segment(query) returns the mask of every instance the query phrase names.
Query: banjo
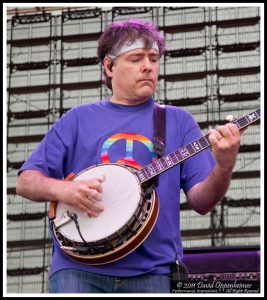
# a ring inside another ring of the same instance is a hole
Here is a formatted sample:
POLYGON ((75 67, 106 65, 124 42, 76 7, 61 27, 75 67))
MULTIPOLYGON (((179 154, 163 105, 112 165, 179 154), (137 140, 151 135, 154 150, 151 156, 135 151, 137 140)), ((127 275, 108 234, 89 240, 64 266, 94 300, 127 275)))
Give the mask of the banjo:
MULTIPOLYGON (((159 210, 159 200, 152 182, 153 178, 171 168, 190 157, 211 146, 207 134, 178 149, 154 161, 141 169, 137 169, 131 166, 117 164, 113 163, 101 164, 88 168, 75 175, 74 173, 69 174, 64 180, 81 180, 90 179, 98 177, 102 179, 103 190, 101 203, 105 209, 98 217, 93 218, 88 216, 85 212, 80 209, 62 202, 63 201, 51 201, 49 212, 49 218, 52 233, 56 241, 63 251, 71 258, 79 262, 91 265, 97 265, 109 263, 122 258, 130 253, 140 245, 147 237, 153 228, 156 222, 159 210)), ((260 109, 246 115, 239 119, 229 121, 235 124, 241 129, 260 119, 260 109)))

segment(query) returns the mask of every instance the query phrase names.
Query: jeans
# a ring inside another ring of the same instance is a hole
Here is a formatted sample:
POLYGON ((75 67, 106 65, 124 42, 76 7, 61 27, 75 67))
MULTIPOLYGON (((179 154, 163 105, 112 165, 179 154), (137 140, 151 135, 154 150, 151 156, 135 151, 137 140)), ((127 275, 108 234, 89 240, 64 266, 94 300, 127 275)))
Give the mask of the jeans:
POLYGON ((120 277, 101 275, 74 269, 67 269, 56 272, 50 277, 50 284, 49 293, 170 293, 171 289, 171 280, 169 275, 142 275, 130 277, 120 277))

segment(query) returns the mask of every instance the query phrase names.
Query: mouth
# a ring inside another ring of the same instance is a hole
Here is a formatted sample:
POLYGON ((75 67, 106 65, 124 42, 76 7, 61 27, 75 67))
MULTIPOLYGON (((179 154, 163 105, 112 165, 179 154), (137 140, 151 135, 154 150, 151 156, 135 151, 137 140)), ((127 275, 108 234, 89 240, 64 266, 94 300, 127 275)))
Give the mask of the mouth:
POLYGON ((154 83, 152 79, 141 79, 140 82, 149 82, 153 84, 154 83))

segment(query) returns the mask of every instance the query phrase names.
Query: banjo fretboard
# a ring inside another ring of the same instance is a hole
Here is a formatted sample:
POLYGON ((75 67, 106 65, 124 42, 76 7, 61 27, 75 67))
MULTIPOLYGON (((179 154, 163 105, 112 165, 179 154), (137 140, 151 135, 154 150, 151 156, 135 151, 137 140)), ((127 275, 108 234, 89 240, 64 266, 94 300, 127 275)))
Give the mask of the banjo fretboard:
MULTIPOLYGON (((211 146, 211 144, 208 138, 208 134, 207 134, 184 146, 167 155, 166 155, 155 161, 149 164, 140 170, 136 171, 135 174, 138 178, 141 183, 145 182, 152 178, 173 167, 183 161, 205 149, 211 146)), ((260 107, 259 109, 231 122, 232 123, 236 124, 239 129, 241 129, 257 121, 260 117, 260 107)))

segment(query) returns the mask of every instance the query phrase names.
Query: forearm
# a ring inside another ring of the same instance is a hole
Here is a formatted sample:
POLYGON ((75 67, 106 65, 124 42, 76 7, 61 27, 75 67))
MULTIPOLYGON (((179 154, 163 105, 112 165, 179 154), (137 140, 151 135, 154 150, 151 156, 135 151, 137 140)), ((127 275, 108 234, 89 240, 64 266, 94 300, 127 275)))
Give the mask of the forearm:
POLYGON ((217 165, 215 165, 209 176, 203 181, 197 184, 190 189, 187 194, 187 198, 190 206, 196 211, 201 214, 205 214, 212 210, 217 203, 223 198, 227 191, 229 187, 231 179, 232 170, 222 168, 217 165))
POLYGON ((47 177, 42 173, 38 171, 34 170, 24 170, 20 175, 17 180, 16 191, 17 194, 26 198, 30 200, 37 201, 45 201, 58 200, 58 191, 62 190, 62 185, 65 183, 61 180, 47 177))
POLYGON ((103 189, 102 186, 102 178, 96 178, 78 181, 68 180, 63 180, 50 178, 38 171, 32 170, 27 170, 22 172, 18 178, 16 189, 17 194, 33 201, 61 201, 69 205, 77 207, 91 216, 95 217, 99 215, 104 209, 100 202, 102 199, 101 194, 103 189))
POLYGON ((228 124, 220 126, 216 130, 212 129, 208 131, 209 135, 209 139, 211 143, 213 152, 216 162, 216 164, 207 178, 201 182, 193 186, 187 193, 187 198, 190 206, 200 214, 205 214, 212 210, 217 203, 224 197, 229 187, 233 170, 235 165, 240 144, 240 135, 241 133, 236 125, 229 122, 228 124))

